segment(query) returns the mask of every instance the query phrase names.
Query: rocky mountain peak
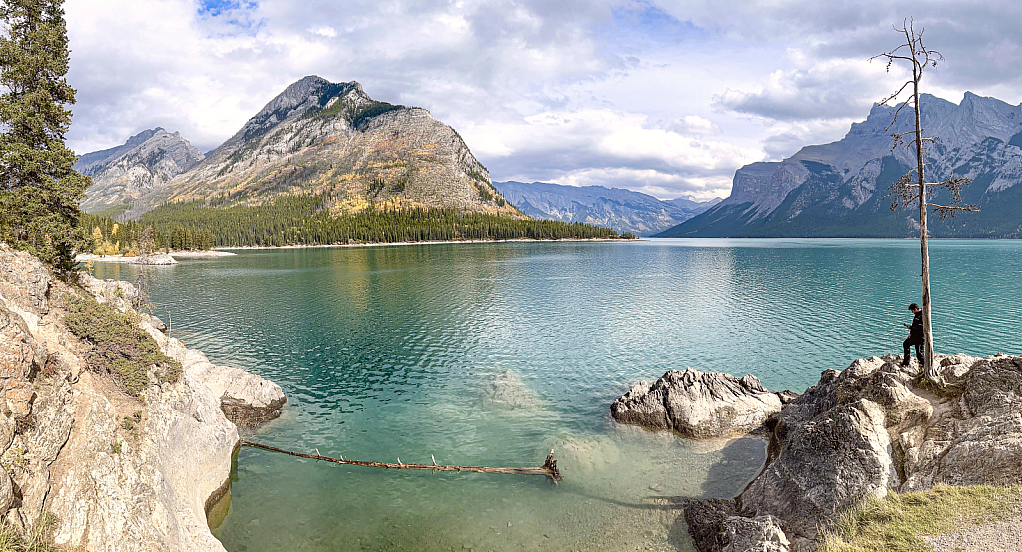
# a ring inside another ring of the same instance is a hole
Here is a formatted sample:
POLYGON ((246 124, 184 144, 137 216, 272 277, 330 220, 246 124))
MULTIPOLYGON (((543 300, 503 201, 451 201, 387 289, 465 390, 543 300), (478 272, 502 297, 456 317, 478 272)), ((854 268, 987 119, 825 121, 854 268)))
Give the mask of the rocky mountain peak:
POLYGON ((82 206, 88 213, 124 204, 142 196, 196 165, 204 159, 204 155, 177 131, 171 133, 159 126, 132 136, 122 145, 111 149, 84 155, 75 166, 81 172, 93 177, 93 184, 87 191, 82 206))
MULTIPOLYGON (((905 213, 891 213, 885 195, 888 187, 915 165, 914 152, 908 147, 892 148, 892 134, 913 130, 914 114, 911 106, 904 106, 896 121, 892 121, 897 107, 874 105, 865 121, 853 124, 843 139, 827 144, 807 146, 782 162, 764 162, 747 165, 736 172, 731 196, 713 209, 664 233, 662 237, 735 235, 834 236, 900 237, 917 231, 916 222, 905 213)), ((923 136, 937 141, 925 144, 926 180, 936 182, 953 175, 968 177, 973 182, 965 191, 964 202, 981 206, 981 213, 948 224, 931 224, 932 235, 943 237, 1017 237, 1022 175, 1022 106, 968 92, 958 104, 925 93, 920 96, 923 136)))
POLYGON ((164 202, 217 200, 218 204, 259 203, 283 193, 330 193, 335 211, 356 212, 376 204, 391 208, 452 208, 467 212, 477 211, 522 216, 493 186, 486 168, 479 164, 455 130, 431 117, 427 111, 370 99, 357 81, 334 83, 317 76, 307 76, 292 84, 271 100, 231 138, 208 155, 198 166, 137 202, 124 216, 132 219, 164 202))

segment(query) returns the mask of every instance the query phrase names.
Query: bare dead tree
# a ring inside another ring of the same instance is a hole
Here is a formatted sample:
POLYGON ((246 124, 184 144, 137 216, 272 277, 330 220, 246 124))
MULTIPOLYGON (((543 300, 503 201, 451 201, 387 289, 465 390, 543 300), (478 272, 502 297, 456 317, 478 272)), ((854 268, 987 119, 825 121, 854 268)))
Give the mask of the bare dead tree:
POLYGON ((909 62, 912 67, 912 77, 893 93, 882 100, 879 105, 894 106, 893 118, 887 129, 892 129, 906 106, 910 106, 914 112, 914 128, 908 131, 892 133, 892 151, 900 147, 912 149, 916 159, 916 166, 888 188, 888 197, 892 198, 891 209, 895 211, 918 205, 920 232, 923 322, 924 330, 924 365, 921 373, 934 384, 941 387, 945 384, 933 362, 934 352, 931 318, 931 299, 930 294, 927 217, 928 209, 932 209, 941 221, 954 217, 961 211, 978 212, 978 206, 962 204, 962 189, 971 183, 968 178, 952 176, 939 183, 926 183, 924 174, 925 166, 929 163, 924 163, 925 145, 934 143, 937 137, 923 137, 919 88, 925 69, 934 67, 945 59, 939 52, 926 48, 923 42, 924 29, 914 30, 913 20, 905 20, 901 28, 895 27, 895 31, 904 36, 905 42, 893 50, 869 58, 886 60, 888 73, 894 63, 909 62), (942 190, 948 193, 949 201, 944 205, 928 203, 929 198, 942 190), (898 99, 911 85, 911 98, 897 105, 898 99))

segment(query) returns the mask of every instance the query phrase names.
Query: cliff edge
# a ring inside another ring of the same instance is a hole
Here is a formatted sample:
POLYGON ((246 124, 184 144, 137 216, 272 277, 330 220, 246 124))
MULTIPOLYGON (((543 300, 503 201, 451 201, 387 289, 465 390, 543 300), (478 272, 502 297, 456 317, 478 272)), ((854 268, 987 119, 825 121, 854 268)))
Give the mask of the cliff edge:
POLYGON ((228 490, 232 455, 239 445, 237 424, 251 425, 277 416, 286 401, 280 386, 242 370, 214 365, 202 354, 163 334, 160 320, 132 309, 136 289, 126 282, 103 281, 81 274, 81 286, 70 286, 54 278, 39 260, 0 244, 0 464, 0 516, 11 526, 25 532, 42 522, 52 525, 52 540, 59 546, 76 549, 121 551, 162 550, 224 551, 210 532, 205 518, 209 507, 228 490))

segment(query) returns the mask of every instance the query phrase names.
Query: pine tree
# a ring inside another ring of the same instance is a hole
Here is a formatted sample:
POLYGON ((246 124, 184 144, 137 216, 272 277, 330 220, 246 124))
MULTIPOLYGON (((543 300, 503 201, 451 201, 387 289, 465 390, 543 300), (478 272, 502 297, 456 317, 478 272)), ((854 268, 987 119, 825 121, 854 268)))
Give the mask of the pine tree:
POLYGON ((86 235, 78 225, 80 214, 78 203, 91 181, 72 169, 77 157, 65 144, 65 135, 71 123, 71 112, 65 106, 75 103, 75 91, 66 81, 70 57, 62 0, 4 0, 0 5, 0 15, 6 28, 0 39, 0 84, 4 92, 0 97, 0 200, 0 240, 39 257, 53 266, 57 273, 66 277, 72 273, 75 254, 86 247, 86 235))

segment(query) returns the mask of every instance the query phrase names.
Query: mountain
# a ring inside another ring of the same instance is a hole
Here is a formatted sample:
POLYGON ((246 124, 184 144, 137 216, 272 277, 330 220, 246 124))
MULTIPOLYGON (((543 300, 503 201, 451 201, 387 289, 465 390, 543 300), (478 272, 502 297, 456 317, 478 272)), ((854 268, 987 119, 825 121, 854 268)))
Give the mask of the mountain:
MULTIPOLYGON (((914 156, 907 148, 892 149, 891 133, 908 131, 913 125, 914 111, 907 106, 892 127, 893 108, 875 105, 864 122, 853 124, 844 139, 828 144, 808 146, 781 162, 762 162, 744 166, 736 172, 730 197, 708 211, 658 235, 664 237, 906 237, 918 234, 918 214, 908 210, 892 213, 886 189, 915 165, 914 156)), ((927 151, 927 182, 939 182, 950 176, 966 176, 973 181, 963 192, 963 202, 980 206, 980 213, 965 213, 944 222, 934 219, 929 227, 933 237, 1022 237, 1022 107, 967 92, 959 105, 930 95, 921 95, 922 123, 925 135, 940 137, 927 151)), ((938 193, 930 201, 937 203, 948 203, 947 195, 938 193)))
POLYGON ((109 149, 90 153, 79 157, 74 168, 83 174, 93 178, 93 184, 87 191, 82 207, 87 213, 120 206, 142 197, 153 190, 162 186, 178 175, 194 166, 204 159, 204 155, 177 132, 172 134, 158 127, 140 133, 128 139, 125 144, 109 149))
POLYGON ((280 195, 328 196, 331 214, 355 213, 371 205, 381 208, 449 208, 468 213, 477 212, 521 217, 520 213, 500 196, 490 181, 488 171, 477 161, 454 129, 436 120, 426 110, 372 100, 357 82, 334 83, 312 75, 292 84, 248 121, 234 136, 210 153, 199 164, 144 197, 125 213, 125 218, 135 218, 163 203, 199 202, 209 206, 260 205, 280 195))
POLYGON ((579 187, 535 182, 531 184, 510 181, 506 182, 494 182, 494 186, 510 202, 522 212, 534 218, 567 222, 580 222, 612 228, 616 231, 648 236, 672 227, 704 211, 721 200, 699 202, 681 198, 675 200, 663 201, 648 195, 628 190, 598 186, 579 187))

